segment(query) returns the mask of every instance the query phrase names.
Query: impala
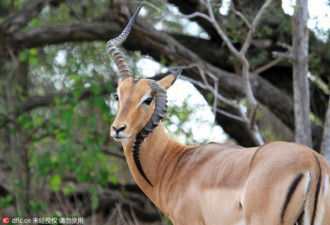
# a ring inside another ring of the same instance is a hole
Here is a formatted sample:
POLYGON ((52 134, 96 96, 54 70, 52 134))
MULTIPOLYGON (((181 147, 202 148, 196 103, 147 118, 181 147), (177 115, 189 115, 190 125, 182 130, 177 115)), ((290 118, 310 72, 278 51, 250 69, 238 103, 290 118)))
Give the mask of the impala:
POLYGON ((192 225, 197 224, 222 225, 291 225, 295 224, 312 225, 330 225, 330 195, 329 182, 330 169, 329 165, 321 155, 305 146, 296 143, 278 142, 271 142, 259 147, 247 148, 235 145, 211 143, 200 146, 189 147, 181 144, 167 136, 161 122, 165 112, 167 103, 166 91, 175 82, 181 71, 173 73, 158 81, 147 79, 134 79, 123 55, 117 48, 127 37, 141 6, 131 19, 127 26, 121 34, 107 43, 107 50, 114 60, 119 70, 120 75, 117 92, 114 96, 118 102, 118 110, 110 132, 111 136, 122 144, 127 162, 134 179, 151 201, 165 214, 170 218, 174 225, 192 225))

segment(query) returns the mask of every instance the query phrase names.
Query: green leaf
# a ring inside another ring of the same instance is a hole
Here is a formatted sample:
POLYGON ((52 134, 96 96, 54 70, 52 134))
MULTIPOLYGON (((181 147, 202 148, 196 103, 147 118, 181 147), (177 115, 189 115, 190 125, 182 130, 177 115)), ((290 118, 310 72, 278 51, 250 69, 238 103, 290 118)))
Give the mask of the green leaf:
POLYGON ((97 189, 96 187, 92 187, 90 188, 90 192, 92 203, 92 208, 95 209, 98 207, 99 203, 99 198, 97 194, 97 189))
POLYGON ((35 200, 31 200, 30 203, 30 207, 33 214, 36 214, 42 212, 46 212, 47 205, 41 200, 37 199, 35 200))
POLYGON ((167 61, 165 58, 162 58, 160 61, 160 62, 162 65, 166 65, 167 61))
POLYGON ((24 62, 25 61, 28 59, 29 55, 28 51, 22 51, 20 54, 20 61, 24 62))
POLYGON ((29 59, 29 63, 32 68, 36 68, 38 65, 38 58, 36 57, 30 57, 29 59))
POLYGON ((55 98, 53 99, 55 104, 58 105, 61 103, 61 98, 57 97, 53 97, 55 98))
POLYGON ((36 17, 35 19, 34 17, 32 20, 31 19, 29 23, 32 25, 36 25, 37 21, 36 17))
POLYGON ((60 142, 61 143, 65 143, 68 138, 68 134, 65 132, 60 132, 56 134, 56 140, 60 142))
POLYGON ((76 189, 76 187, 71 183, 68 184, 62 189, 64 194, 67 195, 68 195, 75 191, 76 189))
POLYGON ((9 206, 13 200, 13 195, 10 194, 5 197, 3 198, 0 198, 0 210, 5 208, 9 206))
POLYGON ((141 55, 141 51, 134 51, 135 56, 140 57, 141 55))
POLYGON ((65 122, 70 123, 72 122, 74 114, 73 110, 67 110, 63 112, 61 116, 61 117, 65 122))
POLYGON ((33 48, 29 50, 30 55, 36 56, 38 52, 39 51, 35 48, 33 48))
POLYGON ((116 176, 112 174, 111 176, 110 174, 110 180, 113 184, 117 184, 118 182, 118 180, 116 176))
POLYGON ((101 93, 102 89, 102 87, 101 86, 97 84, 93 84, 90 88, 91 92, 96 95, 99 95, 101 93))
POLYGON ((56 191, 56 192, 60 190, 61 180, 61 176, 58 174, 53 175, 50 179, 50 188, 55 191, 56 191))
POLYGON ((83 88, 81 87, 75 87, 73 90, 73 95, 75 99, 79 99, 83 90, 83 88))
POLYGON ((20 6, 21 2, 20 0, 15 0, 14 3, 14 7, 17 8, 20 6))
POLYGON ((157 11, 158 16, 162 16, 162 11, 159 7, 157 11))
POLYGON ((61 211, 55 210, 53 214, 55 217, 63 217, 63 213, 61 211))

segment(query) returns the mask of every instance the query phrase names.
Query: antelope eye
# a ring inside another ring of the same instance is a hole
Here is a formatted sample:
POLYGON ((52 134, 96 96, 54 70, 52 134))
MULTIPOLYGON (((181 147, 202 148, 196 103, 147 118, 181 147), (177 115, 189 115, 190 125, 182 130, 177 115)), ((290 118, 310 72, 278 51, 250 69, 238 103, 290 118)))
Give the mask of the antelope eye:
POLYGON ((119 97, 117 93, 115 95, 114 93, 114 98, 117 102, 119 99, 119 97))
POLYGON ((150 97, 146 99, 146 101, 145 99, 143 103, 147 105, 150 105, 153 99, 151 98, 153 97, 150 97))

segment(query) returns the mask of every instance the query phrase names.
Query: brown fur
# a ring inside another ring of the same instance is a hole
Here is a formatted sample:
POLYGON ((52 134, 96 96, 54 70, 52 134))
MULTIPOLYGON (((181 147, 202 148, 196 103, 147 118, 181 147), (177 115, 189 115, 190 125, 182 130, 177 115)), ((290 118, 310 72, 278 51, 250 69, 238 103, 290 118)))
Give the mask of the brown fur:
MULTIPOLYGON (((118 107, 118 115, 113 124, 118 127, 126 124, 126 128, 123 132, 128 138, 122 141, 127 162, 133 176, 137 183, 154 204, 170 218, 174 225, 199 224, 215 225, 219 224, 233 225, 237 224, 258 225, 292 225, 299 219, 304 222, 303 214, 311 219, 315 209, 315 221, 308 221, 308 224, 321 225, 330 225, 330 177, 330 167, 321 155, 306 147, 295 143, 279 142, 271 142, 260 147, 246 148, 234 145, 211 143, 202 146, 190 147, 182 145, 168 137, 161 123, 142 143, 140 154, 142 166, 153 187, 148 184, 138 171, 134 163, 132 152, 132 146, 135 136, 143 127, 153 114, 154 102, 148 107, 140 104, 142 97, 150 94, 151 89, 146 80, 142 80, 134 84, 132 77, 120 82, 118 89, 120 96, 118 107), (317 204, 314 208, 315 195, 317 199, 317 204), (325 191, 325 182, 328 182, 328 187, 325 191), (311 173, 310 182, 307 174, 311 173), (299 175, 299 182, 295 181, 299 175), (320 186, 316 185, 320 179, 320 186)), ((166 90, 173 82, 174 78, 168 77, 159 82, 166 90)))

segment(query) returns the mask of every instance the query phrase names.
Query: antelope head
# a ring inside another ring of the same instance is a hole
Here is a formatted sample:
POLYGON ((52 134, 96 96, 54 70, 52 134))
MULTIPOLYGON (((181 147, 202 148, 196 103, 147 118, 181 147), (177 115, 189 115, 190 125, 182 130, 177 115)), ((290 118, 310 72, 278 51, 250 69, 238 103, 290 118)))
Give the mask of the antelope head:
POLYGON ((117 141, 123 142, 127 144, 132 144, 132 153, 137 169, 147 182, 152 186, 144 172, 140 160, 139 151, 141 144, 146 137, 158 126, 166 111, 167 103, 167 98, 166 91, 174 82, 181 72, 181 70, 167 76, 160 81, 156 81, 149 79, 134 79, 123 54, 117 48, 120 44, 124 42, 128 35, 138 13, 142 6, 140 6, 135 13, 122 33, 117 37, 107 42, 107 50, 113 59, 118 69, 120 74, 117 91, 115 98, 118 102, 118 107, 117 114, 111 128, 110 135, 117 141))

